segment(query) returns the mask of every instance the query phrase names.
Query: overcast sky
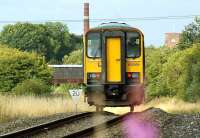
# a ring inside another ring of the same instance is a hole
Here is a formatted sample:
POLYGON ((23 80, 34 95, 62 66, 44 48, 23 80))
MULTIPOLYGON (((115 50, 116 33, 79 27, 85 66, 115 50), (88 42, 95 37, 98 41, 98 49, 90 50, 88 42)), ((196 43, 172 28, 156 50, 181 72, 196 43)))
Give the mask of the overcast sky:
MULTIPOLYGON (((199 9, 200 1, 198 0, 89 0, 90 4, 91 18, 129 18, 152 17, 163 16, 196 15, 200 15, 200 7, 199 9)), ((83 15, 83 4, 84 0, 0 0, 0 21, 21 21, 28 20, 32 21, 45 20, 55 20, 78 19, 82 19, 83 15)), ((154 44, 155 45, 162 45, 164 42, 164 33, 173 31, 177 32, 181 32, 184 28, 184 26, 192 22, 194 19, 183 19, 179 20, 172 20, 150 21, 127 21, 126 23, 139 28, 144 32, 145 36, 145 41, 146 45, 154 44)), ((81 34, 83 29, 81 21, 77 23, 67 23, 71 33, 81 34)), ((101 23, 92 23, 92 26, 95 26, 101 23)), ((5 24, 1 23, 0 28, 5 24)))

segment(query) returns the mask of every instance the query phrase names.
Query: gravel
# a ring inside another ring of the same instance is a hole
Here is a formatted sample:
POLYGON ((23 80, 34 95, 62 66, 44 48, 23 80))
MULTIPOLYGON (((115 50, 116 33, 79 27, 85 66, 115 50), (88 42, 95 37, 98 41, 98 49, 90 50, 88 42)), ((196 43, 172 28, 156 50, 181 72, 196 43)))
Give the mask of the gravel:
POLYGON ((41 124, 56 120, 60 119, 73 115, 75 115, 75 113, 64 113, 60 114, 57 114, 44 117, 30 118, 23 118, 12 121, 5 123, 0 123, 0 135, 12 132, 17 131, 31 127, 41 124))
POLYGON ((163 137, 166 138, 170 137, 173 138, 200 138, 200 114, 195 114, 197 115, 177 115, 173 117, 169 120, 167 121, 163 127, 163 137))
POLYGON ((133 113, 133 115, 131 115, 129 119, 125 119, 121 124, 116 125, 112 127, 96 133, 96 134, 92 136, 88 136, 87 138, 118 138, 145 138, 143 137, 153 138, 200 138, 200 114, 190 115, 181 115, 169 114, 159 109, 152 108, 152 109, 145 111, 147 112, 139 113, 133 113))
POLYGON ((47 133, 42 133, 39 135, 34 136, 31 138, 44 138, 42 137, 50 138, 57 138, 61 137, 77 132, 93 126, 95 126, 102 123, 115 118, 116 117, 117 117, 116 115, 112 114, 96 114, 91 117, 82 118, 78 120, 74 121, 71 122, 67 124, 62 126, 62 127, 57 128, 50 131, 45 132, 47 133))
MULTIPOLYGON (((144 137, 153 138, 157 137, 168 138, 200 138, 200 114, 187 115, 185 114, 179 115, 173 114, 169 114, 159 109, 153 108, 141 113, 134 113, 128 117, 124 119, 122 123, 106 129, 101 131, 96 132, 94 136, 88 136, 88 138, 113 138, 113 137, 117 138, 121 138, 125 137, 130 138, 137 138, 144 137)), ((73 123, 66 125, 62 128, 56 129, 36 137, 46 137, 51 138, 60 137, 64 135, 72 133, 101 123, 107 120, 117 117, 111 114, 109 115, 100 115, 85 119, 81 119, 73 123)), ((74 114, 70 113, 68 114, 59 114, 51 116, 40 118, 15 120, 17 121, 1 124, 0 125, 0 134, 12 131, 18 130, 50 121, 65 117, 74 114)))

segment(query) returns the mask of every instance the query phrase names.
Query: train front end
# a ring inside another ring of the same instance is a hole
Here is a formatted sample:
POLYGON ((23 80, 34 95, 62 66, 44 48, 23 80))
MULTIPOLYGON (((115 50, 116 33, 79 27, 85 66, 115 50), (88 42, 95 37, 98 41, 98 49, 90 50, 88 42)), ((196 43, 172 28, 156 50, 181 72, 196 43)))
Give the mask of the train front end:
POLYGON ((109 23, 107 24, 103 24, 95 28, 89 30, 86 34, 84 40, 84 83, 86 86, 85 92, 87 99, 89 105, 94 105, 98 107, 114 106, 116 107, 125 106, 129 106, 133 107, 142 103, 144 99, 144 62, 144 37, 141 31, 126 24, 116 23, 109 23))

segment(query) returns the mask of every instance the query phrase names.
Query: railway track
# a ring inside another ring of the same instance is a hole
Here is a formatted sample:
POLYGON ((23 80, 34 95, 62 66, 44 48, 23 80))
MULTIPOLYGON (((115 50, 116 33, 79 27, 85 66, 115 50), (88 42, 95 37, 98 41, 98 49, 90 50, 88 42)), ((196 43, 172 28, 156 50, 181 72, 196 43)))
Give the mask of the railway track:
POLYGON ((90 112, 86 112, 86 113, 79 114, 71 116, 61 119, 53 121, 47 123, 41 124, 40 125, 29 128, 14 132, 8 133, 4 135, 0 135, 0 138, 22 138, 32 136, 42 132, 48 131, 48 130, 56 128, 63 125, 71 122, 84 117, 89 117, 93 115, 95 113, 90 112))
POLYGON ((128 115, 132 113, 128 113, 123 115, 122 115, 115 118, 111 120, 105 122, 98 125, 94 126, 91 127, 77 132, 63 137, 64 138, 81 138, 89 136, 91 136, 96 133, 103 130, 107 129, 117 124, 122 122, 124 117, 128 116, 128 115))
MULTIPOLYGON (((78 121, 85 119, 91 118, 99 115, 106 116, 114 116, 114 114, 107 112, 97 113, 91 112, 88 112, 84 113, 67 117, 62 119, 57 120, 36 126, 22 130, 5 134, 0 136, 0 138, 18 138, 35 137, 42 137, 46 136, 46 134, 52 131, 58 131, 55 129, 57 129, 68 126, 70 124, 76 123, 78 121)), ((78 137, 87 133, 87 134, 92 133, 93 130, 100 129, 101 125, 106 124, 104 123, 99 125, 90 127, 85 129, 83 129, 80 131, 74 132, 76 133, 62 134, 64 135, 59 137, 78 137)), ((120 118, 115 115, 114 119, 112 119, 106 123, 110 124, 118 120, 120 118)))

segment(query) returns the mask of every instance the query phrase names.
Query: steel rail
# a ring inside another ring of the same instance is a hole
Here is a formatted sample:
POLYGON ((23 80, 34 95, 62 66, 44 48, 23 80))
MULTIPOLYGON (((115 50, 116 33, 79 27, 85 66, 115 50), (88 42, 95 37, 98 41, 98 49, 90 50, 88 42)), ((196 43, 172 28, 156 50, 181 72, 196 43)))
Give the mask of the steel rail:
POLYGON ((0 138, 22 138, 38 134, 38 133, 45 132, 51 129, 57 128, 67 123, 69 123, 75 120, 85 117, 90 116, 94 114, 93 112, 85 112, 87 113, 83 113, 79 114, 66 117, 62 119, 60 119, 46 123, 41 124, 37 126, 32 127, 25 129, 14 132, 9 133, 2 135, 0 135, 0 138))
POLYGON ((97 132, 102 131, 100 130, 104 130, 113 126, 121 122, 122 120, 123 122, 123 118, 131 114, 132 113, 128 113, 123 115, 122 115, 113 119, 98 125, 91 127, 88 128, 77 132, 73 133, 69 135, 64 136, 63 138, 81 138, 85 136, 92 135, 97 132))

